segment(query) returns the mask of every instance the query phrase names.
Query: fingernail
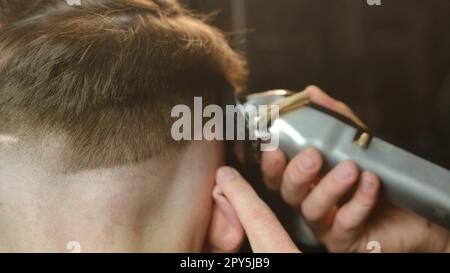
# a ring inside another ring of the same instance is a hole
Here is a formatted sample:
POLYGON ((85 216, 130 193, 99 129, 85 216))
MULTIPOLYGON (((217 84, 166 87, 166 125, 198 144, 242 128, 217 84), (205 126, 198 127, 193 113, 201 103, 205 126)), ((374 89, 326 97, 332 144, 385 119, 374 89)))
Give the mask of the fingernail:
POLYGON ((374 181, 368 177, 364 177, 362 183, 362 191, 366 193, 371 193, 373 191, 374 187, 374 181))
POLYGON ((340 164, 335 171, 334 174, 335 177, 338 182, 347 182, 352 175, 353 174, 353 170, 350 162, 344 162, 340 164))
POLYGON ((309 152, 305 152, 307 153, 302 154, 299 160, 299 164, 298 165, 299 169, 303 172, 307 172, 307 173, 314 169, 315 165, 316 167, 316 162, 309 152))
POLYGON ((219 169, 217 173, 217 183, 219 183, 229 181, 235 178, 236 176, 236 171, 235 171, 231 168, 227 167, 223 167, 219 169))

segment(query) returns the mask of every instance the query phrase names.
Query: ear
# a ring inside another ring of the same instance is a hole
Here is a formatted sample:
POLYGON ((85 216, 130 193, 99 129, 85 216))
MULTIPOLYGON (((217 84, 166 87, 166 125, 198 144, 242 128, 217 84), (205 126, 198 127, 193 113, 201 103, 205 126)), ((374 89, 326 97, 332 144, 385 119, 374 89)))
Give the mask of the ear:
POLYGON ((216 186, 213 192, 213 198, 214 200, 212 217, 208 234, 208 249, 210 252, 221 253, 232 253, 238 251, 244 239, 244 230, 234 210, 229 202, 221 192, 220 188, 216 186))

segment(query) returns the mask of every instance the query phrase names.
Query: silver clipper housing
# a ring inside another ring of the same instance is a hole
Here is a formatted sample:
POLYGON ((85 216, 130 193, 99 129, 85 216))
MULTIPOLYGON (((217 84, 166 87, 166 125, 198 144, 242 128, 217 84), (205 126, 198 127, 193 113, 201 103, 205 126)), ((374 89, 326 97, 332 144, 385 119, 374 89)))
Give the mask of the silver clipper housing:
MULTIPOLYGON (((280 110, 280 118, 271 121, 269 132, 278 135, 280 148, 290 160, 301 150, 308 147, 313 147, 317 149, 323 154, 325 162, 325 171, 329 170, 344 160, 350 159, 356 162, 361 169, 377 173, 382 183, 382 198, 398 206, 412 211, 450 230, 450 171, 373 136, 370 132, 348 120, 310 103, 308 95, 304 92, 296 93, 284 90, 274 90, 247 96, 244 105, 278 105, 280 110)), ((251 152, 250 158, 256 158, 260 151, 253 148, 251 152)))

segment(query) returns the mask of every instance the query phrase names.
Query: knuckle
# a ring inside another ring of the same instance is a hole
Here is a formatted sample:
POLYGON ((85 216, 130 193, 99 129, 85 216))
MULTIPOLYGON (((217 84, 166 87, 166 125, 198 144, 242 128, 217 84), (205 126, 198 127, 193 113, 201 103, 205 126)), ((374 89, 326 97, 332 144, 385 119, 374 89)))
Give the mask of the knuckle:
POLYGON ((344 215, 338 215, 335 220, 335 222, 334 224, 338 230, 345 233, 353 231, 355 228, 355 226, 353 222, 349 218, 344 215))
POLYGON ((317 86, 315 85, 310 85, 305 89, 309 91, 307 92, 319 93, 323 94, 326 93, 317 86))
POLYGON ((313 224, 315 224, 321 220, 322 216, 319 209, 318 210, 317 206, 312 206, 311 203, 307 202, 305 202, 301 204, 301 211, 303 215, 307 221, 313 224))
POLYGON ((281 193, 282 199, 289 205, 293 207, 300 205, 302 201, 301 199, 294 195, 290 192, 286 190, 282 190, 281 193))
POLYGON ((307 177, 298 171, 291 168, 286 171, 284 177, 285 182, 290 190, 304 186, 306 184, 308 184, 309 180, 307 177))
POLYGON ((365 211, 370 210, 373 206, 375 204, 375 200, 374 199, 369 197, 363 196, 360 193, 357 198, 357 203, 360 208, 360 210, 365 211))

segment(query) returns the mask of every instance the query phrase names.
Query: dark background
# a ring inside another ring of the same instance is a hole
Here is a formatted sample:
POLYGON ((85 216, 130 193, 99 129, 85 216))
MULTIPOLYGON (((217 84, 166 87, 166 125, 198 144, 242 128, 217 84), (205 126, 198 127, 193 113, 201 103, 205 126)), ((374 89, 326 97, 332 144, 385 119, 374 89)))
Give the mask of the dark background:
POLYGON ((381 0, 382 6, 369 6, 365 0, 183 0, 185 4, 192 9, 203 12, 221 11, 211 22, 229 34, 233 46, 248 57, 250 72, 248 90, 254 92, 277 88, 300 90, 311 83, 317 85, 333 96, 347 103, 368 125, 374 133, 393 143, 450 169, 450 0, 381 0))

